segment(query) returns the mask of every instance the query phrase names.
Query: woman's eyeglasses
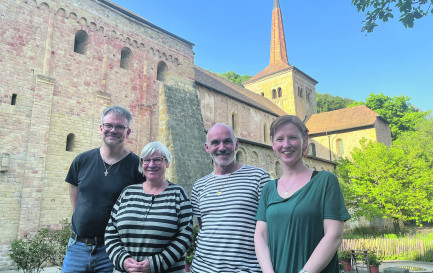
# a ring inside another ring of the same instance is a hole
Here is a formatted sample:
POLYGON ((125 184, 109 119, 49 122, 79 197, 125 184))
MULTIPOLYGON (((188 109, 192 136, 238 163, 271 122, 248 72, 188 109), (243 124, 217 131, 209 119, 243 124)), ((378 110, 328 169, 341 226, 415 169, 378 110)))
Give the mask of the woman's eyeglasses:
POLYGON ((149 165, 152 160, 155 166, 156 165, 161 165, 162 163, 165 159, 165 157, 157 157, 155 158, 151 158, 153 159, 147 158, 141 158, 141 163, 145 165, 149 165))

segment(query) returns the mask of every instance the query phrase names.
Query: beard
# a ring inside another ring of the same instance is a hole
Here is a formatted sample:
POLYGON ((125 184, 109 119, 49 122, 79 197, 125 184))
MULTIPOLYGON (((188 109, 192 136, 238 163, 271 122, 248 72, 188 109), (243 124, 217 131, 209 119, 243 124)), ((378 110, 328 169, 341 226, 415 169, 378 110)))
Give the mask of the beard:
POLYGON ((115 134, 107 133, 109 134, 104 134, 102 138, 104 143, 108 146, 110 147, 114 147, 122 143, 124 143, 123 142, 125 138, 121 136, 123 135, 117 133, 115 134), (111 136, 118 137, 114 139, 112 138, 108 138, 111 136))
POLYGON ((226 151, 218 151, 212 154, 211 156, 213 160, 217 165, 222 166, 227 166, 231 164, 234 160, 234 152, 233 152, 229 150, 224 150, 226 151), (228 159, 224 160, 220 160, 216 157, 219 155, 230 155, 228 159))

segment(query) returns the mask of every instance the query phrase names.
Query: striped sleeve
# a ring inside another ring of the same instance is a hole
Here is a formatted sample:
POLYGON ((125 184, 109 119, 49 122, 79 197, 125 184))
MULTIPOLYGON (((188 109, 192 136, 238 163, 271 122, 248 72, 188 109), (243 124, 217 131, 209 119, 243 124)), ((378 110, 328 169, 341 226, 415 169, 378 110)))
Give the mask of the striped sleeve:
POLYGON ((116 270, 125 271, 124 266, 123 268, 123 263, 126 258, 131 257, 127 250, 123 247, 122 243, 117 226, 116 220, 119 207, 125 192, 124 190, 117 200, 112 209, 109 221, 106 228, 105 235, 105 241, 106 251, 116 270))

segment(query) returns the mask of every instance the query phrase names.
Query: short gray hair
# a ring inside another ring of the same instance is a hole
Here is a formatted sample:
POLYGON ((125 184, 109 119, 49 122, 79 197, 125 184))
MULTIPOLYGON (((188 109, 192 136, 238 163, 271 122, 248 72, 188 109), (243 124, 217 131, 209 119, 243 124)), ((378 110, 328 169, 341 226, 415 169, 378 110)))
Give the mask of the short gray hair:
POLYGON ((132 116, 130 112, 126 108, 119 106, 113 105, 115 106, 110 106, 105 109, 102 114, 101 120, 101 124, 105 123, 104 122, 104 118, 107 114, 112 113, 113 113, 116 115, 121 116, 127 119, 127 122, 129 126, 132 119, 132 116))
MULTIPOLYGON (((154 154, 155 152, 159 152, 160 153, 164 156, 168 163, 171 163, 171 155, 167 148, 160 142, 156 141, 147 144, 142 150, 140 154, 140 159, 145 158, 147 158, 154 154)), ((141 163, 141 159, 138 168, 139 172, 143 174, 142 164, 141 163)))

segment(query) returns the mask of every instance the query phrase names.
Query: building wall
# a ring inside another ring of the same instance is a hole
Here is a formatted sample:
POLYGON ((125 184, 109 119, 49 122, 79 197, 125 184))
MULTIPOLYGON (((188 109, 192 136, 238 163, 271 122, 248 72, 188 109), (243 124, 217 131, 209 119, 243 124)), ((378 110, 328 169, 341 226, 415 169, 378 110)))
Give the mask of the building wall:
POLYGON ((293 115, 297 115, 297 106, 295 102, 296 98, 294 88, 293 70, 285 70, 285 71, 266 76, 253 82, 243 85, 248 89, 258 94, 264 93, 264 97, 268 98, 282 109, 287 113, 293 115), (280 87, 282 92, 282 97, 273 98, 272 90, 278 90, 280 87))
POLYGON ((386 122, 381 119, 377 119, 375 123, 376 132, 376 136, 377 142, 379 142, 383 143, 389 147, 390 147, 392 143, 392 139, 391 130, 389 126, 386 122))
MULTIPOLYGON (((68 184, 64 182, 67 171, 74 157, 84 151, 101 145, 99 133, 100 116, 103 109, 110 105, 116 104, 128 108, 133 115, 132 132, 126 146, 137 154, 145 144, 159 137, 159 126, 168 112, 159 108, 161 81, 157 81, 158 63, 163 62, 167 65, 167 84, 180 83, 176 92, 185 87, 185 81, 192 87, 194 55, 191 44, 150 26, 131 19, 118 11, 93 0, 60 1, 2 0, 0 7, 0 104, 0 120, 2 120, 0 134, 0 157, 3 165, 0 174, 0 205, 2 209, 0 213, 0 268, 7 268, 11 266, 7 253, 8 246, 13 239, 36 232, 42 226, 56 227, 61 219, 70 217, 72 212, 69 199, 68 184), (83 29, 88 35, 87 50, 84 55, 74 52, 75 33, 83 29), (120 67, 121 51, 125 46, 132 51, 128 70, 120 67), (75 136, 71 151, 66 151, 66 141, 69 134, 75 136), (12 97, 15 93, 17 102, 11 106, 12 97)), ((166 143, 174 152, 178 152, 176 144, 166 143)), ((176 128, 169 128, 170 135, 177 134, 176 128)), ((173 172, 169 179, 176 180, 177 173, 173 172)), ((172 163, 173 170, 180 170, 172 163)), ((203 132, 202 128, 197 127, 197 131, 203 132)))
POLYGON ((359 130, 347 132, 314 137, 310 137, 309 143, 314 143, 316 148, 316 157, 328 160, 330 160, 330 155, 332 162, 340 157, 345 157, 352 158, 350 153, 355 147, 360 148, 361 146, 359 142, 363 137, 374 142, 377 142, 376 137, 376 128, 368 128, 370 129, 359 130), (343 141, 343 153, 338 153, 338 140, 343 141))

